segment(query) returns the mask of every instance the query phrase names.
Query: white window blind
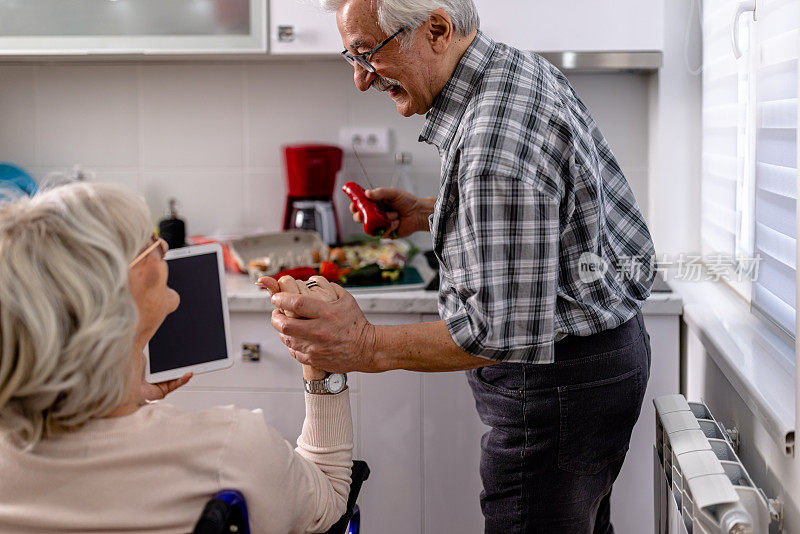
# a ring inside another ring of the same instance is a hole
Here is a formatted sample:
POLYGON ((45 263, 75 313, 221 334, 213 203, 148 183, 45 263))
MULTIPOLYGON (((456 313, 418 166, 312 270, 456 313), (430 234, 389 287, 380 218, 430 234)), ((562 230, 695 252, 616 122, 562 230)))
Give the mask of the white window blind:
POLYGON ((797 201, 798 51, 800 47, 800 0, 705 0, 703 14, 703 152, 701 237, 704 256, 719 255, 756 265, 749 268, 749 279, 731 282, 735 289, 751 302, 752 307, 791 334, 795 335, 796 295, 796 209, 797 201), (742 57, 736 59, 730 37, 736 33, 742 57), (755 4, 755 14, 745 11, 734 24, 734 15, 740 7, 752 10, 755 4))
POLYGON ((757 110, 755 141, 755 253, 761 257, 758 276, 752 287, 752 305, 788 332, 795 334, 796 239, 798 84, 798 50, 800 46, 800 0, 759 0, 755 27, 756 57, 755 79, 757 110))
MULTIPOLYGON (((737 61, 732 52, 731 44, 732 18, 738 2, 734 0, 708 0, 703 3, 703 54, 702 179, 701 235, 702 251, 705 256, 718 254, 731 257, 737 254, 737 244, 742 237, 743 223, 741 206, 746 199, 746 137, 749 102, 747 95, 749 84, 749 74, 746 57, 737 61)), ((742 25, 749 24, 743 20, 742 25)))

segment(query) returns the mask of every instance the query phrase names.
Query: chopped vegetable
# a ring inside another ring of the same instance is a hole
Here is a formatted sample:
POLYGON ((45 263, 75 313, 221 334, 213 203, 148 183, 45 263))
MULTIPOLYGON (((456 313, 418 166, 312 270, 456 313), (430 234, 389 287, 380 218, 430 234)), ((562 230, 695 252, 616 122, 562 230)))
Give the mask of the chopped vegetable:
POLYGON ((402 270, 400 269, 386 269, 382 271, 381 275, 384 280, 390 282, 396 282, 399 280, 402 270))
POLYGON ((377 263, 373 263, 351 271, 345 275, 340 275, 340 278, 343 284, 348 285, 374 285, 382 283, 383 279, 382 275, 382 271, 380 267, 377 263))

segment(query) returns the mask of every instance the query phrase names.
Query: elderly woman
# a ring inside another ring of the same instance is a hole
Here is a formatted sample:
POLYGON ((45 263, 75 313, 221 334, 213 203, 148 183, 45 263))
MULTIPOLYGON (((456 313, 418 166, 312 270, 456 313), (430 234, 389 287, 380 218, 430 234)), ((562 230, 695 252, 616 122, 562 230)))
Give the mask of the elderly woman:
MULTIPOLYGON (((165 243, 151 235, 150 214, 141 199, 125 190, 106 185, 73 184, 0 208, 0 532, 64 532, 115 531, 190 532, 206 501, 221 488, 237 488, 246 496, 253 532, 317 532, 326 530, 344 513, 350 480, 352 429, 348 391, 334 395, 306 394, 306 418, 295 450, 257 413, 228 406, 186 413, 157 400, 189 380, 189 376, 156 386, 144 383, 143 349, 168 314, 177 308, 180 298, 166 283, 165 243)), ((268 289, 303 293, 331 302, 337 295, 322 278, 312 290, 287 277, 268 289)), ((319 378, 318 371, 307 367, 303 371, 307 379, 319 378)))

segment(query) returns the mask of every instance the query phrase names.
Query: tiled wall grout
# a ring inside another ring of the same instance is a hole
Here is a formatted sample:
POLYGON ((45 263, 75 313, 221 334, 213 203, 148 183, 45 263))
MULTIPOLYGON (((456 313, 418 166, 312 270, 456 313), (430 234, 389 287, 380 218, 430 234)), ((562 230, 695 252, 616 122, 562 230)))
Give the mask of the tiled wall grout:
POLYGON ((143 138, 144 134, 143 121, 143 92, 142 67, 139 63, 136 67, 137 99, 137 123, 138 133, 137 138, 138 142, 137 151, 137 160, 138 164, 137 175, 137 189, 140 194, 144 196, 144 186, 142 172, 143 161, 142 160, 142 149, 144 142, 143 138))
POLYGON ((39 114, 38 110, 39 102, 39 71, 40 67, 38 65, 33 67, 33 92, 34 96, 33 103, 33 121, 32 129, 33 127, 34 151, 34 160, 36 166, 41 166, 41 153, 40 155, 41 146, 38 141, 39 137, 39 114))
POLYGON ((251 196, 251 182, 252 178, 247 170, 250 163, 250 143, 248 142, 250 135, 250 123, 248 110, 250 106, 250 96, 248 82, 249 71, 247 65, 241 64, 240 80, 242 87, 242 137, 243 141, 242 146, 243 176, 242 204, 244 209, 245 217, 249 220, 253 219, 252 205, 249 200, 251 196))

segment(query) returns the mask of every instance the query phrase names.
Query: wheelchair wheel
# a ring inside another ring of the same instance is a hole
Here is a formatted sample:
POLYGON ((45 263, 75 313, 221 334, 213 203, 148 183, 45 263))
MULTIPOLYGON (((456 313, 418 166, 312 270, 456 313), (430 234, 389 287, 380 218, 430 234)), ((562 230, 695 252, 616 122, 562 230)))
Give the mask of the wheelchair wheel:
POLYGON ((360 511, 358 505, 354 505, 353 514, 348 525, 347 534, 359 534, 360 530, 360 511))

